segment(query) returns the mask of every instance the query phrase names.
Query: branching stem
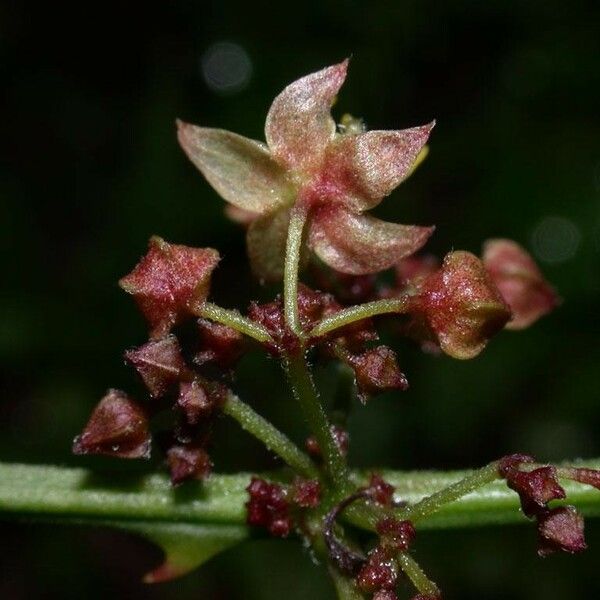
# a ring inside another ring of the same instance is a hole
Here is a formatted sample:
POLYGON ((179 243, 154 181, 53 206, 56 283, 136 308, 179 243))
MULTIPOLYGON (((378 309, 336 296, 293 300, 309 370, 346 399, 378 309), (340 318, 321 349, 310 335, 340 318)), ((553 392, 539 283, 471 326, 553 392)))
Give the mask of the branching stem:
POLYGON ((223 405, 223 412, 234 419, 248 432, 263 443, 268 449, 276 454, 281 458, 293 469, 299 474, 308 478, 318 478, 318 471, 310 458, 303 452, 284 434, 235 395, 230 394, 223 405))
POLYGON ((370 302, 347 308, 325 318, 317 325, 313 329, 309 334, 310 337, 318 337, 359 321, 378 315, 390 313, 405 313, 410 299, 407 296, 399 298, 380 300, 370 302))
POLYGON ((262 343, 272 343, 273 340, 267 330, 261 325, 243 316, 236 310, 226 309, 212 303, 206 302, 201 309, 200 316, 210 320, 227 326, 262 343))

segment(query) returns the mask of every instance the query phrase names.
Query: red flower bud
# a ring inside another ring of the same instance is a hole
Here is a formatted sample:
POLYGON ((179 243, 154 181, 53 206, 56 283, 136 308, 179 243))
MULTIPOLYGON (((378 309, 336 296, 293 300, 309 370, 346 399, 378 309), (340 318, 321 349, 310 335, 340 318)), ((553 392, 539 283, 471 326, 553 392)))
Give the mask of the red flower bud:
POLYGON ((190 425, 196 425, 201 419, 210 415, 215 408, 215 400, 200 382, 196 380, 189 382, 181 382, 177 404, 184 414, 186 422, 190 425))
POLYGON ((369 486, 368 486, 367 491, 372 500, 373 500, 379 504, 386 506, 391 506, 393 502, 393 495, 396 487, 388 483, 380 476, 377 474, 373 473, 370 478, 369 486))
POLYGON ((566 497, 566 493, 559 483, 556 476, 556 469, 551 466, 536 469, 532 471, 520 471, 517 469, 510 469, 506 474, 507 485, 518 493, 521 501, 522 510, 526 516, 531 517, 538 514, 546 509, 548 502, 558 499, 562 499, 566 497))
POLYGON ((126 351, 125 358, 138 372, 153 398, 163 397, 187 369, 181 353, 179 344, 175 336, 171 335, 156 341, 151 341, 138 348, 126 351))
POLYGON ((488 240, 484 246, 483 259, 484 265, 512 312, 512 319, 507 323, 506 328, 516 330, 525 328, 529 326, 541 317, 550 312, 557 306, 559 299, 555 291, 547 282, 533 259, 523 248, 513 241, 504 239, 488 240))
POLYGON ((398 596, 396 594, 393 590, 381 590, 377 592, 373 596, 372 600, 398 600, 398 596))
POLYGON ((445 257, 442 268, 424 281, 419 295, 414 298, 412 312, 417 321, 416 325, 423 324, 434 335, 443 351, 455 358, 462 359, 473 358, 482 351, 489 339, 503 327, 510 317, 510 312, 490 278, 480 260, 471 253, 460 251, 450 253, 445 257))
POLYGON ((398 576, 398 567, 396 561, 392 558, 381 548, 377 547, 369 553, 367 560, 357 575, 356 582, 359 589, 365 593, 373 593, 380 590, 393 589, 395 588, 398 576))
POLYGON ((293 498, 293 502, 302 508, 315 508, 319 504, 321 497, 321 487, 318 480, 308 480, 297 478, 294 483, 292 490, 293 498))
POLYGON ((238 360, 242 354, 244 346, 244 342, 242 334, 232 328, 204 319, 199 319, 198 322, 202 350, 196 354, 194 361, 196 364, 201 365, 207 362, 214 362, 222 368, 231 368, 238 360))
POLYGON ((151 438, 148 429, 147 419, 142 409, 123 392, 111 389, 95 408, 82 434, 75 438, 73 444, 73 453, 78 454, 99 454, 124 458, 149 458, 151 438))
POLYGON ((380 346, 356 355, 349 355, 348 362, 355 372, 357 388, 361 400, 364 404, 369 396, 391 390, 398 390, 405 391, 408 387, 408 382, 405 376, 399 369, 394 351, 385 346, 380 346))
POLYGON ((397 552, 404 552, 408 550, 416 535, 415 529, 412 523, 407 520, 400 521, 392 517, 387 517, 377 522, 376 529, 381 539, 381 545, 386 551, 397 552))
POLYGON ((206 451, 201 448, 178 445, 171 448, 167 451, 167 462, 169 467, 171 480, 173 486, 177 486, 185 481, 194 479, 199 480, 205 479, 210 473, 212 466, 210 458, 206 451))
POLYGON ((136 266, 131 273, 121 279, 119 284, 127 292, 133 295, 141 311, 150 325, 152 339, 160 338, 168 334, 173 326, 187 316, 198 313, 208 294, 211 275, 219 260, 218 251, 208 248, 193 248, 181 245, 172 245, 158 237, 151 237, 149 244, 149 250, 136 266))
POLYGON ((538 524, 539 541, 538 552, 539 556, 546 556, 558 551, 562 551, 573 554, 584 551, 587 547, 584 536, 584 522, 583 518, 573 506, 565 506, 548 511, 539 517, 538 524))
POLYGON ((291 531, 292 523, 289 513, 289 503, 286 490, 280 485, 268 482, 257 477, 253 477, 247 489, 249 496, 249 500, 246 504, 247 512, 247 523, 250 525, 264 527, 275 537, 287 537, 291 531))

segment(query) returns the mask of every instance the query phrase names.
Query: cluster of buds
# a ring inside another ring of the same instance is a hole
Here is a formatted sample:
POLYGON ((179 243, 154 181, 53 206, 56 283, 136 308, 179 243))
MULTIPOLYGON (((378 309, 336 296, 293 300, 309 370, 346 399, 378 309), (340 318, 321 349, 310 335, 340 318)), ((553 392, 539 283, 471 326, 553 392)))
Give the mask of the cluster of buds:
POLYGON ((176 414, 176 424, 173 431, 164 436, 166 460, 174 486, 190 479, 202 479, 210 473, 211 463, 206 447, 210 437, 211 423, 228 395, 228 388, 223 382, 206 376, 202 368, 209 363, 226 373, 240 356, 244 348, 242 337, 237 331, 198 317, 208 294, 211 274, 220 259, 213 249, 199 249, 170 244, 155 236, 150 241, 148 252, 131 272, 120 281, 121 287, 133 296, 149 325, 150 339, 144 345, 125 351, 125 360, 136 370, 148 393, 148 399, 143 404, 136 402, 123 392, 111 389, 94 410, 83 432, 74 440, 73 451, 78 454, 100 454, 125 458, 149 458, 151 449, 150 417, 164 409, 173 409, 176 414), (174 328, 182 326, 189 321, 195 333, 192 343, 183 344, 173 332, 174 328))
MULTIPOLYGON (((538 554, 543 557, 561 550, 572 554, 581 552, 587 548, 584 536, 584 520, 574 506, 561 506, 550 508, 549 503, 555 500, 563 500, 567 497, 565 491, 558 481, 558 469, 553 466, 532 466, 535 461, 530 455, 512 455, 499 460, 499 475, 506 480, 508 486, 518 493, 523 513, 528 517, 536 520, 538 532, 538 554)), ((600 489, 600 471, 570 467, 560 470, 562 476, 600 489)))
POLYGON ((298 521, 302 518, 299 509, 315 508, 319 505, 321 497, 321 486, 317 480, 309 480, 297 478, 291 485, 287 486, 267 481, 257 477, 253 477, 247 489, 249 499, 246 505, 247 513, 247 523, 253 526, 265 528, 273 537, 288 537, 294 525, 294 516, 298 521))

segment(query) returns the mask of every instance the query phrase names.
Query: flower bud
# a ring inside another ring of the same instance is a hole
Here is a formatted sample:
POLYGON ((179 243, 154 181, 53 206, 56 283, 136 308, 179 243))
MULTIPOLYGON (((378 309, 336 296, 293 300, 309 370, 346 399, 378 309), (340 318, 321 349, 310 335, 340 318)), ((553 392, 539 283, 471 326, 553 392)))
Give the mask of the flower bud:
POLYGON ((215 407, 215 403, 206 389, 196 380, 189 382, 182 382, 180 385, 179 395, 177 400, 177 404, 184 414, 187 424, 192 425, 196 425, 201 419, 210 415, 215 407))
POLYGON ((394 591, 389 589, 387 590, 381 590, 375 593, 372 599, 373 600, 398 600, 398 597, 394 591))
POLYGON ((151 337, 155 339, 163 337, 182 319, 199 311, 208 294, 211 275, 219 260, 218 251, 208 248, 193 248, 181 245, 173 245, 156 236, 150 239, 148 252, 130 273, 121 279, 119 283, 124 290, 133 296, 151 329, 151 337))
POLYGON ((510 317, 510 312, 480 260, 472 254, 464 251, 457 251, 447 254, 440 270, 429 276, 423 283, 419 294, 414 298, 411 312, 416 320, 416 329, 423 325, 432 334, 444 352, 455 358, 462 359, 472 358, 479 354, 493 335, 503 328, 510 317))
POLYGON ((123 392, 111 388, 95 408, 82 434, 76 437, 73 443, 73 454, 98 454, 126 458, 149 458, 151 440, 146 416, 142 409, 123 392))
POLYGON ((222 368, 229 368, 233 366, 241 356, 244 348, 244 342, 242 334, 231 328, 221 324, 215 323, 205 319, 198 319, 198 325, 202 350, 194 356, 194 363, 201 365, 208 362, 213 362, 222 368))
POLYGON ((512 319, 507 323, 506 328, 516 330, 528 327, 541 317, 550 312, 557 306, 559 299, 555 291, 547 282, 532 257, 519 245, 511 240, 501 239, 488 240, 484 245, 483 261, 486 268, 505 301, 509 305, 512 312, 512 319))
POLYGON ((510 469, 506 474, 507 485, 519 494, 523 511, 526 516, 533 517, 546 509, 549 501, 566 498, 566 493, 557 480, 556 470, 553 466, 548 466, 529 471, 521 471, 517 469, 510 469))
POLYGON ((210 458, 207 452, 201 448, 181 445, 177 445, 170 448, 167 452, 167 463, 169 468, 172 485, 177 486, 185 481, 194 479, 199 480, 205 479, 210 473, 212 466, 210 458))
POLYGON ((320 483, 317 479, 310 480, 297 478, 294 482, 292 489, 292 499, 295 504, 302 508, 314 508, 319 505, 321 497, 321 488, 320 483))
POLYGON ((179 344, 175 336, 171 335, 156 341, 151 341, 138 348, 125 352, 125 358, 138 372, 153 398, 158 398, 164 396, 187 369, 181 353, 179 344))
POLYGON ((404 552, 408 550, 416 535, 415 529, 412 523, 407 520, 400 521, 392 517, 386 517, 377 522, 376 529, 380 536, 382 548, 391 553, 398 552, 404 552))
POLYGON ((573 554, 584 551, 587 547, 584 536, 584 522, 583 518, 573 506, 565 506, 548 511, 543 515, 539 517, 538 524, 539 541, 538 552, 539 556, 546 556, 558 551, 562 551, 573 554))
POLYGON ((373 593, 380 590, 394 589, 398 578, 398 566, 395 560, 389 556, 382 548, 377 547, 369 553, 367 560, 357 575, 356 582, 360 590, 365 593, 373 593))
MULTIPOLYGON (((349 445, 349 436, 348 431, 338 425, 331 425, 331 431, 336 445, 342 456, 347 456, 349 445)), ((323 457, 318 442, 314 436, 310 436, 306 439, 305 446, 310 454, 315 457, 323 457)))
POLYGON ((355 355, 349 355, 348 362, 355 372, 357 389, 361 400, 364 404, 369 396, 391 390, 398 390, 405 391, 408 387, 408 382, 405 376, 399 369, 394 351, 386 346, 380 346, 355 355))
POLYGON ((393 503, 393 496, 395 489, 395 487, 384 480, 380 475, 373 473, 370 478, 369 485, 366 490, 370 498, 382 506, 391 506, 393 503))
POLYGON ((250 525, 264 527, 275 537, 287 537, 291 531, 292 523, 289 513, 289 503, 286 490, 281 486, 256 477, 253 477, 247 489, 249 500, 246 504, 247 514, 247 523, 250 525))

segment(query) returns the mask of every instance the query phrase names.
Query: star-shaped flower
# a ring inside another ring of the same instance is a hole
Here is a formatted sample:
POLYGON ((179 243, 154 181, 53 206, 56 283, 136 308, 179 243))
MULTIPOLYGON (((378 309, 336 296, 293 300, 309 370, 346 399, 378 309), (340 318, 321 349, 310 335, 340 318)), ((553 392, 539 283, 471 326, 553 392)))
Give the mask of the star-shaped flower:
POLYGON ((264 279, 276 279, 282 276, 287 227, 292 206, 302 206, 311 211, 307 245, 326 263, 338 271, 351 274, 373 273, 387 268, 421 248, 433 231, 433 227, 410 226, 385 222, 363 213, 375 207, 414 170, 434 123, 400 131, 363 131, 355 127, 344 127, 344 133, 338 132, 330 110, 346 76, 348 60, 294 81, 275 98, 268 113, 265 128, 267 145, 224 130, 198 127, 178 121, 178 139, 184 151, 213 187, 250 224, 247 233, 248 252, 255 274, 264 279))

